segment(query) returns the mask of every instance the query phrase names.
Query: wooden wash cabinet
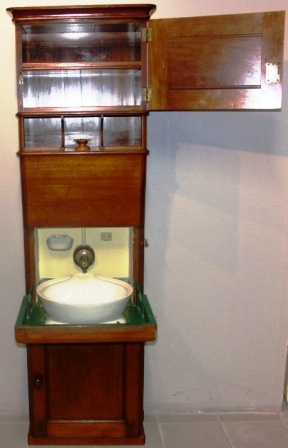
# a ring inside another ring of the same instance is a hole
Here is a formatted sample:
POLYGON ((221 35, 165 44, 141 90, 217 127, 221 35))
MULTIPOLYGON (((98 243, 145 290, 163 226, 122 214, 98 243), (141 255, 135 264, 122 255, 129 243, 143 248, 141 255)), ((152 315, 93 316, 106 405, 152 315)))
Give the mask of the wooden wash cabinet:
POLYGON ((156 6, 148 4, 130 5, 64 6, 8 8, 16 27, 16 47, 19 133, 19 154, 22 181, 25 257, 26 291, 16 324, 16 340, 27 346, 30 415, 29 444, 100 445, 142 444, 146 441, 143 429, 143 371, 145 342, 155 340, 157 327, 148 299, 144 294, 144 250, 145 194, 147 146, 147 119, 149 111, 186 110, 280 110, 281 104, 284 12, 276 12, 207 17, 149 20, 156 6), (50 227, 106 227, 129 227, 132 231, 133 246, 131 258, 133 279, 138 285, 137 292, 125 311, 126 323, 90 325, 46 325, 45 315, 33 289, 38 280, 35 252, 35 229, 50 227), (75 151, 78 138, 87 139, 90 151, 75 151))

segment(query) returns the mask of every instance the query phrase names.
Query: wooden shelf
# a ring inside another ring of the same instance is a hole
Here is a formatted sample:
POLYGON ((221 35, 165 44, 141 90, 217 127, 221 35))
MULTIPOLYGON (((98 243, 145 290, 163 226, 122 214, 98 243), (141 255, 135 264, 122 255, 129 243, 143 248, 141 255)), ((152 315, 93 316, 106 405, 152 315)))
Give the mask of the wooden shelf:
POLYGON ((47 107, 43 108, 27 108, 23 111, 19 111, 17 114, 18 117, 25 118, 36 118, 67 117, 83 117, 87 117, 116 116, 140 116, 147 115, 150 113, 136 106, 124 106, 120 107, 116 106, 114 107, 97 107, 61 108, 51 108, 47 107))
POLYGON ((157 325, 147 297, 142 294, 138 297, 138 305, 135 305, 130 302, 124 311, 125 323, 102 324, 88 325, 75 325, 57 324, 53 325, 45 323, 46 316, 43 308, 40 303, 33 305, 32 300, 32 293, 24 296, 15 327, 15 333, 17 342, 25 344, 79 343, 137 342, 152 341, 156 339, 157 325))
POLYGON ((130 61, 128 62, 124 61, 122 62, 82 62, 60 63, 23 63, 22 66, 23 71, 42 71, 64 70, 68 70, 103 69, 128 69, 141 70, 141 61, 130 61))

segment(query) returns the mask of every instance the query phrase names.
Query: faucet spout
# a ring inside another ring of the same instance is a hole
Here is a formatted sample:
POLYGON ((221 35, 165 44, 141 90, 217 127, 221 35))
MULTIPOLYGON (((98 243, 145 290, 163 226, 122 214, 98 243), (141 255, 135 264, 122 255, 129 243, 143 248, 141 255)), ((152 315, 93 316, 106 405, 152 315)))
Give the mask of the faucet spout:
POLYGON ((80 267, 82 269, 83 273, 86 273, 89 268, 93 263, 95 260, 95 253, 93 249, 88 245, 81 245, 76 247, 73 253, 73 259, 76 265, 80 267))
POLYGON ((84 256, 80 257, 79 263, 81 268, 84 274, 85 273, 86 273, 89 266, 90 266, 89 261, 89 257, 88 259, 87 255, 82 255, 84 256))

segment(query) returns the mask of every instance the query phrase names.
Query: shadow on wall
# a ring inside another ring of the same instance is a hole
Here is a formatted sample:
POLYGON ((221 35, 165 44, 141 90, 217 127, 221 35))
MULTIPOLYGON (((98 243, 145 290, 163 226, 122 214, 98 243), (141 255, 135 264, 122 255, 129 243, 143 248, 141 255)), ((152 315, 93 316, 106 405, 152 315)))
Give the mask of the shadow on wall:
MULTIPOLYGON (((284 87, 282 114, 278 112, 235 111, 227 112, 170 112, 152 113, 149 118, 148 139, 150 153, 148 160, 146 195, 146 236, 155 250, 152 261, 160 273, 163 269, 167 269, 180 252, 176 246, 180 244, 182 260, 178 260, 178 267, 188 262, 183 255, 187 251, 222 266, 229 271, 233 270, 237 261, 237 244, 239 220, 239 196, 245 200, 245 188, 256 191, 263 187, 269 189, 269 182, 273 189, 279 173, 273 171, 274 167, 273 163, 263 161, 262 155, 284 157, 287 153, 288 127, 285 123, 285 108, 288 114, 288 98, 284 87), (263 165, 260 170, 256 170, 259 156, 263 165), (255 165, 246 170, 252 156, 255 165)), ((287 62, 284 70, 288 72, 287 62)), ((149 261, 149 250, 147 256, 149 261)))
POLYGON ((255 111, 199 112, 191 112, 193 113, 182 112, 170 113, 171 121, 171 128, 173 128, 173 133, 171 132, 172 141, 175 150, 179 144, 199 145, 208 147, 242 151, 279 156, 287 155, 286 149, 287 145, 280 144, 288 141, 288 128, 287 123, 288 105, 288 62, 285 62, 283 79, 287 81, 283 86, 283 90, 282 113, 278 111, 265 111, 259 112, 255 111), (173 136, 177 138, 177 142, 173 140, 173 136))
MULTIPOLYGON (((273 211, 279 214, 279 205, 270 190, 277 194, 277 188, 282 189, 281 178, 277 187, 279 173, 272 162, 275 157, 286 156, 288 136, 288 127, 285 123, 285 108, 288 112, 288 98, 284 87, 283 112, 170 112, 152 113, 149 118, 148 138, 150 153, 148 160, 146 195, 146 237, 151 245, 145 256, 145 283, 154 296, 163 297, 163 285, 171 277, 175 280, 186 283, 186 287, 197 278, 206 279, 205 269, 216 270, 212 281, 218 281, 217 288, 221 289, 221 277, 218 282, 219 272, 228 277, 237 272, 239 259, 244 254, 239 254, 239 226, 243 220, 243 214, 254 220, 257 225, 266 226, 270 225, 269 213, 273 220, 273 211), (187 279, 189 268, 196 270, 187 279), (264 197, 267 203, 263 204, 264 197)), ((277 231, 277 222, 271 222, 271 228, 277 231)), ((156 306, 163 307, 163 303, 159 302, 156 306)), ((198 294, 194 284, 193 293, 198 294)), ((264 253, 259 250, 258 255, 264 253)))

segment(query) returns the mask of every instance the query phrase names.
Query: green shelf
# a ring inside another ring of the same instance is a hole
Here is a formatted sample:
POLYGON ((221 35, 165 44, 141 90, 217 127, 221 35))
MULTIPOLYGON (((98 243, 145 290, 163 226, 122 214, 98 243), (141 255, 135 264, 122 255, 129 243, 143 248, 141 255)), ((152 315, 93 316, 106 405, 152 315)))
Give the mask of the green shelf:
POLYGON ((35 304, 33 301, 33 290, 24 296, 22 302, 15 325, 16 341, 27 344, 34 342, 39 343, 45 341, 45 343, 70 342, 73 340, 80 342, 95 342, 123 341, 154 340, 156 337, 157 324, 147 296, 141 292, 136 285, 137 295, 137 305, 129 301, 124 311, 123 316, 125 319, 113 322, 96 324, 60 324, 46 323, 46 314, 40 300, 35 304))

